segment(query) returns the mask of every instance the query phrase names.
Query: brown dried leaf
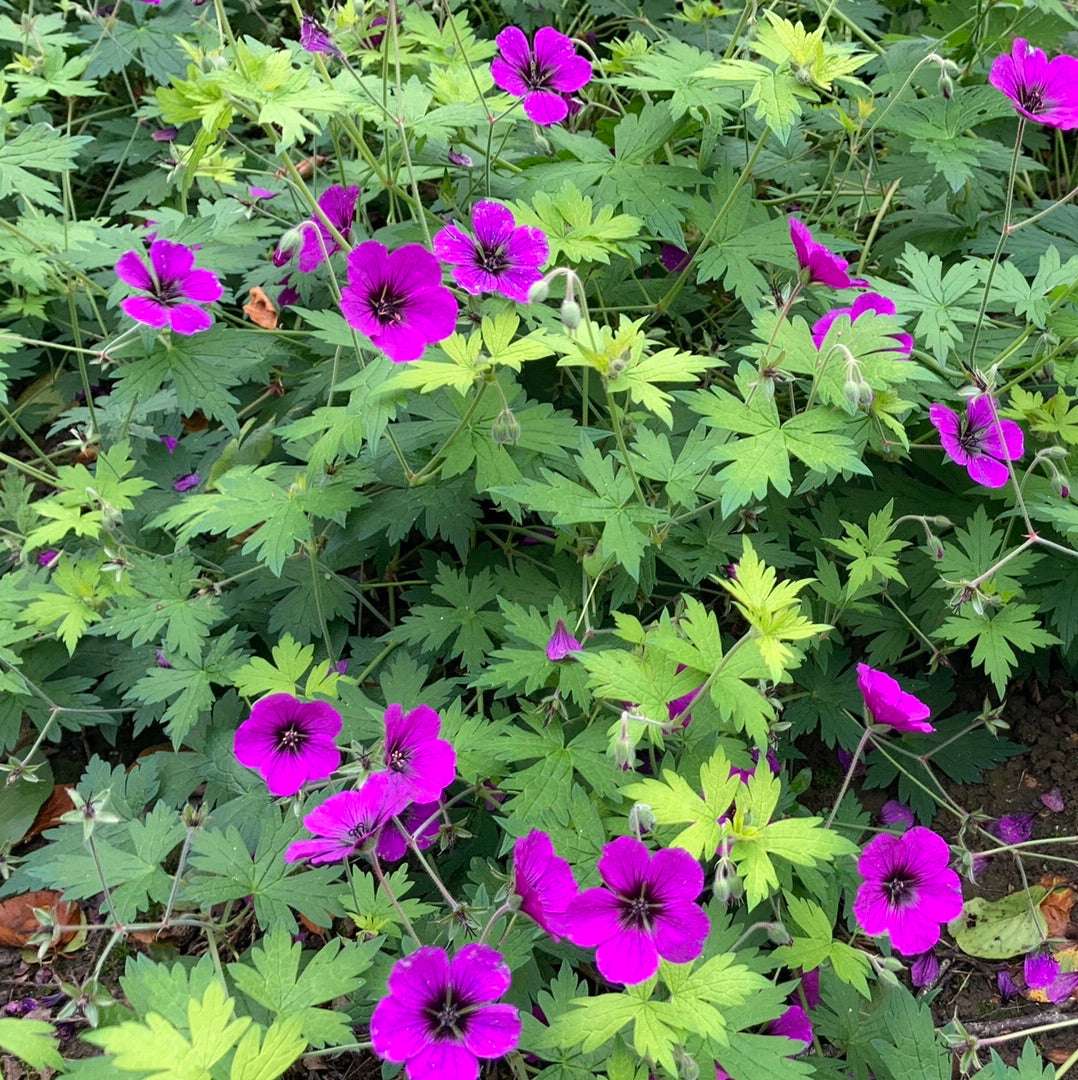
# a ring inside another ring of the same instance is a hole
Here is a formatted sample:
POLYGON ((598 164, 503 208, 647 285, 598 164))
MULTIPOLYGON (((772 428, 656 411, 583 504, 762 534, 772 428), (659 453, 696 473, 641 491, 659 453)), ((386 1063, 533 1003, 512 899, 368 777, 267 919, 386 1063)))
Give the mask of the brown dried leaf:
POLYGON ((249 301, 242 309, 249 319, 258 326, 267 329, 276 329, 278 325, 278 315, 275 306, 263 289, 254 285, 249 291, 249 301))
POLYGON ((55 785, 52 793, 39 810, 24 838, 24 842, 59 824, 61 815, 74 809, 74 805, 68 793, 68 788, 64 785, 55 785))
POLYGON ((1067 936, 1067 930, 1071 920, 1071 914, 1077 897, 1074 890, 1066 879, 1053 875, 1045 875, 1039 883, 1050 890, 1048 894, 1040 903, 1040 909, 1045 919, 1047 933, 1050 937, 1063 938, 1067 936))
MULTIPOLYGON (((314 155, 300 161, 296 167, 301 177, 308 178, 312 175, 315 169, 325 163, 328 159, 325 155, 314 155)), ((279 179, 283 178, 288 175, 288 170, 284 166, 275 171, 274 176, 279 179)))
MULTIPOLYGON (((63 901, 59 893, 49 890, 40 890, 17 895, 0 901, 0 947, 21 948, 30 943, 30 939, 42 929, 33 912, 34 907, 49 910, 60 924, 74 926, 82 921, 81 909, 77 903, 63 901)), ((58 944, 65 944, 75 937, 77 931, 68 931, 60 935, 58 944)))

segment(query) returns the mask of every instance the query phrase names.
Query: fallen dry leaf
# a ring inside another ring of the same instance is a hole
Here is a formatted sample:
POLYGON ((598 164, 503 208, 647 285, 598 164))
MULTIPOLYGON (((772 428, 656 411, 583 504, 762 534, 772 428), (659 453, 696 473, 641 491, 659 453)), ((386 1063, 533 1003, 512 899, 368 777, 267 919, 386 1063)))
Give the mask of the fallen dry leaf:
POLYGON ((258 326, 267 329, 276 329, 278 325, 278 315, 275 306, 263 289, 254 285, 249 291, 248 303, 244 305, 243 310, 249 319, 258 326))
POLYGON ((186 432, 196 432, 206 430, 209 425, 208 418, 199 410, 197 410, 189 416, 182 417, 182 426, 186 432))
POLYGON ((320 938, 324 938, 328 932, 326 928, 320 927, 315 924, 305 916, 301 914, 299 916, 300 923, 307 932, 320 938))
POLYGON ((1050 890, 1040 904, 1040 909, 1045 919, 1047 932, 1050 937, 1063 938, 1067 936, 1067 932, 1076 898, 1075 892, 1066 879, 1051 875, 1045 875, 1038 883, 1050 890))
POLYGON ((74 809, 74 805, 68 793, 68 788, 64 785, 55 785, 52 793, 39 810, 24 838, 24 842, 59 824, 61 815, 74 809))
MULTIPOLYGON (((82 921, 78 903, 62 901, 59 893, 49 890, 39 890, 18 895, 0 901, 0 947, 21 948, 29 944, 32 937, 39 932, 42 928, 34 914, 33 908, 41 908, 51 912, 60 925, 76 926, 82 921)), ((73 930, 62 933, 57 944, 62 945, 72 940, 78 932, 73 930)))
POLYGON ((1064 1064, 1070 1057, 1074 1051, 1060 1048, 1044 1050, 1042 1056, 1051 1063, 1057 1065, 1064 1064))
MULTIPOLYGON (((315 168, 325 163, 329 159, 323 155, 314 155, 300 161, 296 167, 301 177, 308 178, 313 174, 315 168)), ((287 175, 288 171, 284 166, 275 171, 274 176, 279 179, 283 178, 287 175)))

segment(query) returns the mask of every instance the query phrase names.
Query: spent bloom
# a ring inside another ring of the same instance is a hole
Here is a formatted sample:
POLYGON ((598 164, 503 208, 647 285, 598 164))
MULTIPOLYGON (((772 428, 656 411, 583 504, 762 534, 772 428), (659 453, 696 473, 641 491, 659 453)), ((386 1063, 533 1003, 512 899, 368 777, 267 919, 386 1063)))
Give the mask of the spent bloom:
POLYGON ((1028 955, 1024 962, 1023 972, 1027 988, 1034 990, 1043 990, 1048 1000, 1056 1005, 1069 999, 1078 987, 1078 972, 1061 973, 1059 961, 1049 953, 1036 953, 1028 955))
POLYGON ((307 861, 316 866, 345 860, 357 853, 372 839, 401 808, 400 796, 392 790, 387 775, 379 773, 370 775, 359 790, 347 790, 332 795, 304 817, 304 826, 316 839, 292 842, 286 850, 284 860, 289 863, 307 861))
POLYGON ((257 770, 264 778, 273 796, 292 796, 305 784, 326 779, 340 766, 341 756, 334 740, 341 730, 341 716, 331 705, 322 701, 301 701, 286 692, 264 697, 254 705, 249 716, 238 728, 234 737, 234 754, 242 765, 257 770))
POLYGON ((592 77, 592 67, 589 61, 577 53, 570 38, 551 27, 539 28, 530 46, 526 36, 519 28, 512 26, 500 31, 495 40, 501 54, 492 61, 491 74, 494 82, 500 89, 522 99, 525 115, 536 124, 543 126, 559 123, 568 115, 569 105, 565 96, 582 88, 592 77))
MULTIPOLYGON (((339 246, 321 216, 314 214, 302 227, 302 237, 299 248, 298 269, 303 273, 310 273, 339 250, 339 246)), ((342 237, 349 239, 360 191, 357 186, 344 187, 336 184, 329 186, 317 200, 319 209, 342 237)), ((273 262, 278 267, 286 265, 291 260, 292 252, 279 245, 273 256, 273 262)))
POLYGON ((910 973, 911 982, 914 987, 921 988, 933 985, 939 977, 940 971, 940 965, 934 951, 927 951, 915 959, 911 966, 910 973))
POLYGON ((513 890, 521 898, 520 909, 556 939, 565 933, 566 913, 571 902, 578 894, 578 888, 569 863, 557 856, 550 837, 545 832, 534 830, 527 835, 516 840, 513 850, 513 890))
POLYGON ((1078 129, 1078 58, 1064 54, 1048 60, 1043 50, 1029 47, 1027 39, 1015 38, 1010 54, 1002 54, 994 60, 989 76, 990 84, 1011 99, 1017 112, 1027 120, 1064 130, 1078 129))
POLYGON ((202 481, 200 474, 193 472, 180 477, 172 483, 173 489, 178 493, 183 493, 198 487, 202 481))
POLYGON ((497 203, 483 200, 473 204, 471 215, 472 236, 454 224, 444 227, 433 238, 434 254, 453 268, 452 275, 459 286, 472 295, 495 292, 521 303, 527 303, 529 288, 543 277, 540 268, 548 260, 549 248, 545 234, 540 229, 517 224, 511 210, 497 203))
POLYGON ((896 826, 904 830, 912 827, 915 823, 915 816, 910 808, 897 800, 887 800, 879 810, 879 819, 884 825, 896 826))
MULTIPOLYGON (((859 295, 852 305, 832 309, 815 322, 811 329, 812 340, 817 349, 821 348, 833 323, 839 318, 844 316, 850 319, 851 324, 855 322, 862 316, 869 313, 888 316, 895 315, 898 309, 892 300, 879 294, 869 292, 859 295)), ((907 333, 902 332, 889 335, 897 342, 894 350, 907 356, 912 352, 914 342, 912 336, 907 333)))
POLYGON ((596 962, 600 973, 607 981, 635 985, 653 976, 658 969, 660 957, 674 963, 687 963, 700 955, 711 924, 705 912, 694 901, 703 889, 704 879, 700 865, 687 852, 673 847, 651 854, 642 842, 632 837, 621 837, 605 845, 597 867, 605 886, 584 891, 569 904, 566 920, 566 936, 576 945, 586 948, 597 947, 596 962))
POLYGON ((564 620, 558 619, 555 625, 554 631, 546 646, 546 654, 549 661, 558 662, 564 659, 573 652, 581 651, 582 645, 567 629, 564 620))
POLYGON ((824 245, 815 241, 810 230, 797 217, 789 217, 789 232, 798 263, 802 270, 808 272, 807 282, 825 285, 837 289, 843 289, 863 286, 867 283, 859 279, 851 279, 847 273, 848 261, 833 252, 824 245))
POLYGON ((662 265, 669 273, 674 273, 683 269, 689 264, 691 257, 689 252, 673 244, 665 243, 661 245, 659 258, 662 265))
POLYGON ((267 188, 255 185, 248 187, 248 193, 250 198, 255 201, 268 201, 276 198, 279 193, 267 188))
POLYGON ((915 827, 900 837, 884 834, 876 836, 864 849, 858 862, 858 870, 863 880, 855 899, 854 912, 861 929, 870 936, 888 933, 894 950, 906 956, 915 956, 931 950, 940 939, 940 924, 950 922, 962 912, 963 902, 959 877, 949 866, 950 850, 942 837, 927 828, 915 827))
POLYGON ((437 1077, 441 1080, 477 1080, 480 1059, 498 1059, 518 1047, 522 1024, 516 1006, 495 1003, 510 987, 511 971, 499 952, 484 944, 468 944, 452 958, 440 947, 425 946, 396 962, 388 978, 388 994, 378 1003, 371 1018, 370 1029, 374 1052, 385 1061, 404 1064, 408 1080, 437 1077))
POLYGON ((927 721, 931 713, 930 707, 912 694, 903 691, 894 677, 860 662, 857 666, 857 682, 866 707, 876 723, 889 726, 902 733, 931 733, 936 729, 927 721))
POLYGON ((1010 973, 1006 969, 1002 969, 997 974, 997 987, 1001 998, 1004 1003, 1008 1002, 1018 995, 1019 991, 1018 987, 1010 973))
POLYGON ((120 281, 146 294, 125 298, 120 305, 125 314, 136 321, 158 329, 168 326, 176 333, 187 336, 206 330, 213 324, 213 316, 200 305, 215 302, 221 297, 223 290, 215 274, 209 270, 194 267, 194 250, 186 245, 156 238, 150 246, 148 264, 142 254, 133 250, 125 252, 116 263, 115 271, 120 281))
POLYGON ((402 806, 409 802, 424 804, 437 802, 442 792, 455 779, 456 755, 451 743, 438 737, 441 723, 438 713, 427 705, 420 705, 405 714, 400 704, 390 704, 384 713, 384 764, 391 787, 402 806))
POLYGON ((986 394, 968 400, 966 414, 963 418, 943 404, 935 403, 930 406, 929 415, 932 424, 938 431, 943 448, 949 458, 957 464, 964 466, 973 482, 989 488, 1003 487, 1008 481, 1010 473, 1005 462, 1020 460, 1024 452, 1024 437, 1021 427, 1015 421, 997 418, 994 400, 986 394))
POLYGON ((1039 796, 1039 800, 1046 808, 1055 813, 1059 813, 1064 811, 1066 804, 1058 785, 1039 796))
POLYGON ((302 48, 309 53, 336 56, 340 56, 341 52, 334 42, 330 34, 317 20, 305 15, 301 20, 300 33, 300 43, 302 48))
POLYGON ((408 244, 390 252, 379 242, 367 241, 353 248, 348 257, 348 283, 342 290, 341 309, 348 324, 363 333, 396 364, 419 359, 428 344, 443 340, 454 332, 459 307, 451 291, 442 284, 440 265, 434 255, 418 244, 408 244))
POLYGON ((813 1027, 806 1011, 800 1004, 794 1004, 789 1006, 783 1014, 768 1025, 766 1034, 784 1037, 810 1045, 813 1039, 813 1027))
POLYGON ((160 436, 160 442, 166 449, 167 453, 171 456, 175 451, 178 445, 179 439, 174 436, 168 434, 160 436))
POLYGON ((1006 844, 1016 844, 1025 842, 1032 836, 1034 824, 1034 815, 1030 813, 1003 815, 988 828, 1006 844))
POLYGON ((62 552, 56 549, 46 549, 38 553, 36 560, 38 565, 46 569, 50 569, 56 565, 61 556, 62 552))

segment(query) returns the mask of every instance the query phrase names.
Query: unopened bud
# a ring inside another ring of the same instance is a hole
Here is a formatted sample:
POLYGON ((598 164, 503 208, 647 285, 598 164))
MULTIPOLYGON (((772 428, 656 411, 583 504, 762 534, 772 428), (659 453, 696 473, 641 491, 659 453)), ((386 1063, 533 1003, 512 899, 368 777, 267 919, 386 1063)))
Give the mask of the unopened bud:
POLYGON ((650 832, 655 828, 656 818, 652 808, 649 804, 638 802, 630 809, 628 817, 630 827, 635 834, 639 835, 650 832))
POLYGON ((874 400, 874 393, 870 385, 866 382, 862 381, 859 386, 858 401, 858 406, 866 411, 870 409, 874 400))
POLYGON ((857 411, 859 407, 861 398, 861 384, 853 379, 848 379, 843 386, 843 394, 848 405, 852 411, 857 411))
POLYGON ((627 362, 624 357, 620 356, 610 362, 608 368, 608 376, 611 380, 617 378, 627 368, 627 362))
POLYGON ((1070 495, 1070 490, 1069 485, 1065 482, 1061 482, 1059 486, 1059 493, 1061 498, 1065 499, 1069 499, 1070 495))
POLYGON ((744 885, 736 870, 734 864, 727 858, 722 858, 716 868, 713 883, 713 894, 715 899, 724 904, 736 902, 740 899, 744 892, 744 885))
POLYGON ((699 1065, 683 1048, 679 1047, 674 1051, 674 1058, 677 1069, 678 1080, 699 1080, 701 1073, 699 1065))
POLYGON ((581 310, 579 304, 567 296, 561 304, 560 313, 561 320, 566 329, 571 331, 577 329, 581 322, 581 310))
POLYGON ((782 923, 775 922, 767 925, 767 934, 770 941, 777 946, 784 946, 792 944, 792 937, 782 923))
POLYGON ((303 244, 303 226, 297 226, 288 230, 282 235, 274 252, 272 259, 274 266, 281 267, 288 263, 295 253, 303 244))
POLYGON ((944 99, 949 101, 953 97, 955 88, 953 80, 949 74, 945 71, 941 70, 938 82, 938 87, 941 94, 944 99))
POLYGON ((813 81, 813 77, 811 69, 807 65, 803 65, 796 68, 794 72, 794 76, 797 83, 803 86, 811 85, 813 81))
POLYGON ((953 527, 953 524, 950 519, 944 516, 936 516, 926 519, 932 524, 938 527, 945 528, 953 527))
POLYGON ((181 818, 184 825, 188 828, 195 829, 199 828, 204 824, 207 814, 205 807, 201 805, 196 806, 187 802, 181 812, 181 818))
POLYGON ((527 297, 528 303, 532 304, 544 302, 548 298, 549 292, 549 285, 547 279, 543 278, 532 285, 529 289, 527 297))
POLYGON ((499 445, 516 445, 519 441, 521 434, 521 427, 512 410, 507 406, 499 412, 492 423, 491 436, 494 442, 499 445))

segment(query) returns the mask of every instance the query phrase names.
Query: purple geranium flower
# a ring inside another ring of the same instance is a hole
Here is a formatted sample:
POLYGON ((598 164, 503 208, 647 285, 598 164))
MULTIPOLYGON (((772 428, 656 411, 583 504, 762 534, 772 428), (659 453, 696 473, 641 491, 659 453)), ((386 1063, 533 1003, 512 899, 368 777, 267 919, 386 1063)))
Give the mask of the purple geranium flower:
POLYGON ((939 977, 940 969, 940 964, 933 951, 927 951, 916 958, 912 964, 910 971, 911 982, 914 987, 921 988, 928 987, 934 984, 939 977))
POLYGON ((1063 130, 1078 128, 1078 58, 1063 54, 1048 61, 1043 50, 1029 47, 1027 39, 1015 38, 1010 54, 1002 54, 994 60, 989 76, 990 84, 1011 99, 1017 112, 1028 120, 1063 130))
POLYGON ((517 1007, 507 1004, 493 1004, 510 988, 511 972, 500 953, 485 944, 469 944, 460 949, 451 960, 443 948, 423 946, 395 964, 388 978, 388 995, 377 1004, 369 1025, 374 1052, 384 1060, 404 1064, 408 1080, 475 1080, 479 1073, 479 1059, 498 1059, 518 1047, 522 1025, 517 1007))
POLYGON ((857 666, 857 682, 866 707, 876 723, 886 725, 904 733, 932 733, 936 729, 927 721, 931 713, 930 707, 913 695, 904 691, 892 676, 860 662, 857 666))
POLYGON ((810 1045, 813 1039, 813 1028, 810 1020, 804 1008, 797 1003, 789 1006, 783 1014, 769 1024, 766 1030, 768 1035, 784 1037, 810 1045))
POLYGON ((428 344, 443 340, 454 332, 458 315, 458 304, 451 291, 442 284, 441 269, 437 259, 419 244, 407 244, 391 252, 375 241, 367 241, 354 248, 348 257, 348 283, 342 291, 341 310, 350 326, 362 332, 396 364, 419 359, 428 344))
POLYGON ((815 241, 810 230, 797 217, 790 217, 789 222, 789 233, 799 265, 803 271, 808 271, 808 282, 826 285, 832 288, 841 289, 856 287, 864 287, 868 283, 860 279, 851 279, 847 273, 848 261, 834 253, 824 245, 815 241))
POLYGON ((361 850, 402 807, 399 796, 393 792, 386 774, 372 774, 358 791, 348 790, 332 795, 304 817, 304 827, 317 838, 291 843, 283 856, 286 862, 308 861, 315 866, 346 860, 361 850))
POLYGON ((1005 462, 1018 460, 1024 455, 1024 439, 1022 429, 1014 420, 998 419, 993 400, 988 394, 969 399, 965 418, 961 419, 955 412, 943 404, 935 403, 930 406, 929 415, 931 422, 939 433, 942 445, 948 457, 957 464, 964 466, 973 482, 989 488, 1000 488, 1008 483, 1009 471, 1005 462))
POLYGON ((181 477, 173 482, 173 489, 178 493, 183 493, 198 487, 202 481, 200 474, 196 472, 192 472, 181 477))
POLYGON ((1006 844, 1016 844, 1026 842, 1032 835, 1035 816, 1031 813, 1022 813, 1001 816, 998 820, 989 826, 990 830, 1006 844))
POLYGON ((571 94, 584 86, 592 77, 592 66, 588 60, 576 53, 573 41, 552 27, 544 27, 535 32, 533 46, 519 28, 512 26, 501 31, 495 39, 501 54, 492 61, 491 74, 496 85, 501 89, 522 99, 526 116, 536 124, 545 126, 561 122, 568 115, 569 107, 564 95, 571 94))
POLYGON ((456 151, 451 148, 448 151, 448 160, 452 165, 463 168, 470 168, 475 164, 471 156, 465 153, 456 151))
POLYGON ((300 43, 302 48, 309 53, 340 56, 341 52, 326 29, 316 20, 306 15, 301 19, 300 34, 300 43))
POLYGON ((668 272, 673 273, 680 271, 688 265, 691 258, 690 253, 673 244, 665 243, 661 245, 659 258, 662 265, 668 272))
POLYGON ((897 826, 904 830, 912 827, 915 823, 915 817, 911 809, 904 804, 895 800, 889 800, 884 803, 879 812, 879 819, 884 825, 897 826))
POLYGON ((340 765, 341 755, 334 741, 341 728, 341 715, 324 701, 302 702, 290 694, 280 693, 261 698, 253 707, 249 717, 238 727, 234 739, 234 754, 241 764, 260 772, 273 796, 289 796, 298 792, 304 784, 328 778, 340 765))
POLYGON ((452 274, 458 285, 474 296, 493 291, 521 303, 527 302, 530 287, 543 277, 539 268, 548 260, 549 249, 546 237, 542 230, 528 226, 517 226, 512 212, 500 204, 488 201, 479 201, 472 206, 471 219, 474 238, 455 225, 447 225, 433 237, 434 255, 453 267, 452 274))
POLYGON ((133 251, 124 252, 114 267, 117 277, 126 284, 148 294, 124 299, 120 305, 125 314, 134 320, 158 329, 168 326, 176 333, 187 336, 206 330, 213 324, 213 317, 200 304, 212 303, 220 298, 223 290, 215 274, 209 270, 194 267, 194 251, 186 245, 165 240, 154 240, 150 247, 148 264, 140 253, 133 251))
POLYGON ((400 704, 390 704, 384 712, 385 733, 383 754, 385 766, 393 790, 399 794, 401 806, 408 802, 427 803, 438 802, 442 792, 455 779, 456 755, 451 743, 438 737, 441 723, 438 713, 427 705, 420 705, 405 714, 400 704))
POLYGON ((548 641, 546 648, 546 654, 549 661, 554 662, 559 662, 574 652, 581 651, 583 645, 568 630, 563 620, 558 619, 552 635, 548 641))
POLYGON ((809 1008, 816 1008, 821 1002, 820 984, 820 971, 818 967, 803 972, 801 979, 801 987, 809 1008))
POLYGON ((279 193, 257 185, 253 185, 248 187, 248 193, 250 198, 255 201, 268 201, 276 198, 279 193))
POLYGON ((876 836, 864 849, 858 863, 858 870, 863 880, 854 903, 855 916, 862 930, 870 936, 888 933, 894 950, 908 957, 931 950, 940 939, 940 924, 951 921, 962 912, 963 902, 959 877, 949 866, 950 850, 941 836, 925 827, 915 827, 900 837, 884 834, 876 836))
POLYGON ((613 983, 634 984, 648 980, 658 969, 660 957, 674 963, 687 963, 700 955, 710 926, 706 913, 693 902, 704 887, 703 873, 698 863, 687 852, 673 847, 651 854, 642 842, 632 837, 621 837, 605 845, 597 867, 606 887, 586 890, 570 903, 566 919, 566 934, 573 943, 584 948, 597 947, 596 962, 602 976, 613 983))
POLYGON ((1027 987, 1031 989, 1044 989, 1050 986, 1059 973, 1059 962, 1049 953, 1036 953, 1026 956, 1024 963, 1024 976, 1027 987))
POLYGON ((1004 969, 997 972, 997 987, 1002 1000, 1005 1004, 1018 995, 1019 991, 1014 979, 1008 971, 1004 969))
POLYGON ((38 565, 46 569, 50 569, 55 566, 61 557, 62 551, 55 549, 47 549, 38 553, 36 560, 38 565))
POLYGON ((179 133, 177 128, 171 126, 156 130, 151 133, 151 138, 157 142, 174 142, 179 133))
MULTIPOLYGON (((848 317, 852 323, 867 313, 890 316, 896 314, 897 308, 893 301, 879 294, 870 292, 859 295, 851 306, 835 308, 828 312, 814 323, 811 329, 812 340, 817 349, 821 348, 833 323, 840 317, 848 317)), ((907 333, 902 332, 889 335, 897 344, 894 350, 908 356, 912 351, 914 342, 912 336, 907 333)))
POLYGON ((165 434, 165 435, 160 436, 160 441, 164 446, 170 456, 173 454, 177 447, 179 439, 177 437, 165 434))
POLYGON ((515 894, 521 898, 520 908, 557 941, 566 931, 566 913, 572 900, 578 895, 578 887, 569 864, 557 855, 550 838, 545 832, 534 830, 526 836, 516 840, 513 850, 513 886, 515 894))
MULTIPOLYGON (((312 214, 309 225, 304 226, 297 267, 301 273, 310 273, 339 250, 339 246, 320 216, 312 214)), ((341 236, 349 240, 360 190, 357 186, 344 187, 340 185, 331 185, 317 200, 319 208, 341 236)), ((274 259, 275 265, 284 265, 288 258, 280 263, 281 254, 279 249, 274 259)))
MULTIPOLYGON (((440 826, 438 819, 439 802, 422 804, 410 804, 399 816, 400 823, 411 835, 423 825, 422 831, 415 838, 416 845, 422 850, 429 848, 438 837, 440 826)), ((408 848, 407 838, 395 822, 390 821, 383 828, 378 840, 376 851, 379 858, 387 862, 395 862, 404 857, 408 848)))

